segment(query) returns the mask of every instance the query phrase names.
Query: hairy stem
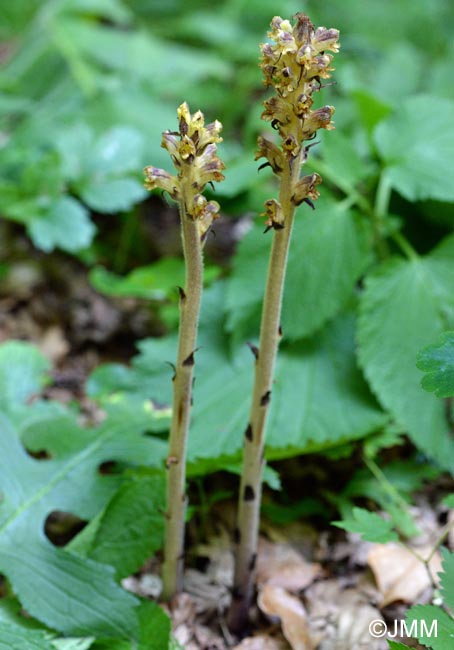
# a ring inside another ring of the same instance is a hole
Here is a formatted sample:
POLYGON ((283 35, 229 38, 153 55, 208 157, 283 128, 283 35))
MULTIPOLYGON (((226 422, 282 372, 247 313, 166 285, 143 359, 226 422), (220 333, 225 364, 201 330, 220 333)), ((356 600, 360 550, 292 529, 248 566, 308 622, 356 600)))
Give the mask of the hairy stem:
POLYGON ((279 201, 285 218, 285 227, 274 231, 272 247, 269 262, 267 280, 263 304, 259 346, 255 367, 255 376, 249 423, 245 434, 243 464, 239 497, 237 528, 235 532, 236 554, 234 584, 232 604, 229 616, 229 628, 235 632, 241 631, 247 621, 249 608, 253 592, 260 512, 262 474, 264 463, 265 426, 271 397, 275 363, 278 346, 281 336, 280 317, 289 246, 291 237, 295 207, 291 201, 294 186, 299 177, 301 157, 297 157, 282 171, 279 201))
POLYGON ((197 332, 203 285, 203 265, 202 246, 197 222, 187 215, 182 199, 180 209, 183 247, 186 269, 185 290, 180 292, 180 318, 178 351, 174 378, 173 403, 173 410, 169 444, 169 455, 167 459, 167 506, 163 573, 163 599, 168 600, 182 588, 186 494, 185 488, 186 476, 185 466, 187 439, 192 401, 192 393, 194 362, 194 354, 196 346, 197 332))

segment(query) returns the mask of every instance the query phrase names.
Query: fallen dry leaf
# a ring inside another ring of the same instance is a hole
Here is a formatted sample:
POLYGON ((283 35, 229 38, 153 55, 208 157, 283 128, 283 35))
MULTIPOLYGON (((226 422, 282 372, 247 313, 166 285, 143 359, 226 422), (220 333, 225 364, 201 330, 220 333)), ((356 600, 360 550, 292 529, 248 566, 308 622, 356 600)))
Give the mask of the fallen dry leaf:
POLYGON ((262 538, 259 542, 257 562, 257 581, 258 585, 268 585, 278 586, 292 592, 296 592, 304 589, 314 581, 321 573, 321 566, 317 563, 313 563, 307 562, 303 556, 291 546, 287 544, 279 544, 271 543, 262 538))
POLYGON ((350 588, 346 589, 342 587, 338 580, 333 579, 316 583, 309 588, 305 594, 305 598, 307 603, 311 635, 318 650, 384 650, 388 647, 385 640, 373 638, 370 633, 369 627, 373 621, 383 620, 379 611, 369 603, 367 595, 356 589, 350 588))
POLYGON ((312 650, 314 646, 311 640, 306 612, 304 607, 299 599, 289 593, 281 587, 266 584, 260 592, 258 600, 258 606, 263 612, 269 616, 277 616, 281 621, 283 634, 290 644, 293 650, 312 650))
POLYGON ((287 643, 279 639, 266 635, 259 635, 243 639, 241 643, 233 648, 233 650, 287 650, 288 646, 287 643))
MULTIPOLYGON (((424 590, 431 586, 431 581, 426 566, 405 547, 396 543, 374 545, 368 555, 368 563, 373 573, 382 597, 381 606, 385 606, 393 602, 401 600, 408 603, 413 603, 424 590)), ((433 556, 429 564, 430 572, 433 580, 437 580, 437 575, 441 570, 441 554, 437 551, 433 556)), ((431 551, 430 547, 416 549, 418 553, 422 558, 428 557, 431 551)))
POLYGON ((65 337, 62 328, 58 326, 51 326, 44 331, 38 343, 38 346, 45 356, 55 363, 59 361, 68 354, 70 347, 69 343, 65 337))

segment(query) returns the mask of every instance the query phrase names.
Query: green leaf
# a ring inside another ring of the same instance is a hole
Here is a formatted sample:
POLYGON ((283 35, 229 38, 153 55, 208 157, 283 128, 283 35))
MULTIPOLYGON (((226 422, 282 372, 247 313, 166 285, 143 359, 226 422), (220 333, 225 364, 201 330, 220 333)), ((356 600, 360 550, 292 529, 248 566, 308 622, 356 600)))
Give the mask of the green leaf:
POLYGON ((389 115, 392 109, 389 104, 378 99, 372 92, 362 88, 358 88, 351 91, 352 96, 355 102, 362 122, 369 133, 372 132, 376 125, 389 115))
POLYGON ((445 602, 450 609, 454 609, 454 553, 450 553, 445 547, 441 549, 443 560, 443 571, 441 574, 441 590, 445 602))
MULTIPOLYGON (((69 414, 57 416, 51 411, 22 435, 31 449, 48 451, 49 460, 36 460, 25 452, 12 426, 5 417, 1 418, 2 453, 0 459, 0 487, 3 497, 0 507, 0 571, 8 577, 24 608, 32 615, 47 625, 68 635, 101 634, 122 637, 135 636, 137 632, 136 599, 122 590, 115 582, 113 568, 69 553, 63 549, 53 547, 42 533, 44 522, 49 513, 56 510, 72 513, 87 521, 103 509, 119 485, 119 476, 101 474, 97 467, 106 462, 160 465, 166 453, 165 442, 142 435, 149 425, 149 410, 144 403, 140 409, 136 403, 127 405, 120 403, 106 407, 107 417, 97 429, 82 429, 69 414)), ((0 347, 0 359, 3 363, 1 374, 10 369, 11 359, 16 359, 14 370, 20 376, 21 363, 27 368, 27 361, 24 357, 5 354, 5 350, 16 352, 18 344, 0 347)), ((38 380, 38 370, 33 368, 32 379, 10 399, 22 399, 38 380)), ((45 368, 37 355, 38 368, 45 368)))
POLYGON ((170 641, 171 622, 169 617, 158 604, 147 600, 139 607, 140 637, 140 641, 138 650, 168 650, 170 641))
POLYGON ((340 187, 354 187, 361 180, 371 174, 371 165, 361 158, 355 148, 351 138, 348 138, 340 133, 336 133, 336 138, 327 137, 323 139, 322 147, 323 159, 323 169, 328 169, 329 179, 340 187))
POLYGON ((176 287, 184 285, 185 277, 185 270, 184 261, 179 258, 165 257, 153 264, 135 269, 125 276, 120 276, 110 272, 101 267, 95 267, 90 273, 90 282, 95 289, 108 295, 118 296, 135 297, 151 300, 165 300, 171 292, 176 294, 176 287))
POLYGON ((128 210, 145 197, 146 193, 142 182, 130 175, 141 169, 143 152, 143 135, 137 130, 127 126, 119 126, 104 132, 100 137, 96 138, 93 130, 84 123, 79 123, 57 135, 57 144, 62 160, 63 172, 66 178, 72 181, 76 190, 86 204, 95 211, 109 213, 128 210))
MULTIPOLYGON (((285 337, 292 340, 310 335, 321 327, 328 319, 332 318, 353 295, 355 283, 362 271, 367 260, 361 231, 353 215, 339 204, 326 199, 318 204, 315 211, 303 210, 296 217, 290 250, 284 298, 282 324, 285 337)), ((227 327, 229 331, 241 332, 243 339, 256 334, 263 296, 263 283, 257 282, 257 278, 265 278, 271 242, 270 236, 261 234, 262 226, 257 226, 240 243, 227 293, 226 309, 228 314, 227 327)))
POLYGON ((78 184, 78 190, 82 199, 92 209, 102 213, 112 213, 130 210, 137 203, 143 200, 148 193, 142 185, 144 184, 133 178, 99 178, 93 177, 90 181, 83 184, 78 184))
POLYGON ((418 641, 425 644, 433 650, 452 650, 454 635, 454 621, 445 611, 438 607, 431 605, 416 605, 407 612, 406 620, 408 629, 410 629, 412 623, 416 622, 418 633, 418 641))
POLYGON ((36 246, 49 253, 56 247, 73 253, 90 245, 95 232, 95 227, 89 219, 87 210, 76 200, 69 196, 63 196, 52 203, 49 209, 31 217, 27 226, 29 232, 36 246))
POLYGON ((430 198, 448 201, 454 201, 454 186, 451 180, 452 174, 452 151, 454 147, 454 101, 434 96, 424 95, 411 97, 401 103, 398 110, 377 126, 374 135, 375 142, 386 166, 386 175, 393 187, 406 198, 411 201, 430 198))
POLYGON ((427 373, 421 381, 422 388, 430 392, 434 392, 437 397, 449 397, 454 396, 454 332, 444 332, 437 343, 429 346, 420 351, 417 357, 417 367, 424 372, 427 373))
POLYGON ((72 638, 56 639, 52 641, 52 645, 58 650, 88 650, 92 645, 95 639, 92 636, 87 638, 72 638))
POLYGON ((142 134, 135 129, 128 126, 117 126, 103 133, 96 141, 87 164, 87 170, 92 173, 101 173, 105 175, 119 175, 131 172, 136 172, 141 167, 144 141, 142 134))
POLYGON ((27 630, 14 625, 0 623, 0 650, 56 650, 50 642, 45 632, 34 630, 27 630))
POLYGON ((98 524, 88 555, 93 560, 116 567, 118 578, 123 578, 137 571, 147 558, 152 556, 162 546, 164 523, 165 485, 164 476, 160 474, 150 475, 132 475, 114 496, 107 506, 98 524))
POLYGON ((387 640, 390 650, 409 650, 409 646, 407 646, 399 642, 391 641, 392 640, 387 640))
POLYGON ((142 601, 138 609, 138 613, 140 628, 140 636, 138 644, 135 642, 131 643, 116 639, 98 639, 93 645, 92 650, 170 650, 171 647, 177 650, 177 646, 174 646, 170 635, 171 627, 171 623, 169 617, 157 603, 150 601, 142 601))
POLYGON ((384 264, 366 280, 366 287, 361 299, 358 335, 359 345, 359 359, 372 388, 385 408, 387 408, 423 451, 446 468, 452 468, 454 453, 443 403, 434 396, 421 390, 419 373, 415 364, 416 355, 420 349, 438 337, 446 327, 445 319, 451 308, 453 298, 452 291, 454 284, 454 236, 445 239, 429 256, 408 260, 394 259, 384 264))
POLYGON ((362 538, 367 541, 381 543, 385 543, 398 540, 398 536, 393 530, 393 522, 385 520, 375 513, 366 510, 362 508, 354 507, 352 513, 352 518, 346 520, 333 522, 334 525, 347 531, 361 534, 362 538))
MULTIPOLYGON (((278 361, 268 429, 267 458, 295 455, 309 449, 320 448, 363 436, 382 425, 385 418, 372 399, 356 366, 354 352, 354 319, 348 314, 340 317, 312 339, 282 346, 278 361)), ((194 405, 188 450, 189 470, 193 473, 201 473, 225 466, 238 459, 249 414, 251 385, 253 377, 253 361, 250 351, 242 346, 231 355, 229 342, 223 330, 223 318, 224 290, 221 282, 204 292, 199 338, 200 351, 196 355, 194 405)), ((140 343, 140 354, 133 360, 132 368, 120 374, 120 391, 110 382, 110 390, 119 395, 135 395, 164 404, 171 404, 171 371, 167 362, 172 362, 176 354, 176 335, 165 338, 147 340, 140 343)), ((103 392, 103 385, 96 371, 96 390, 103 392)))
POLYGON ((42 389, 45 383, 45 374, 49 369, 49 363, 42 353, 30 343, 19 341, 9 341, 0 345, 0 409, 4 410, 25 402, 28 398, 42 389))

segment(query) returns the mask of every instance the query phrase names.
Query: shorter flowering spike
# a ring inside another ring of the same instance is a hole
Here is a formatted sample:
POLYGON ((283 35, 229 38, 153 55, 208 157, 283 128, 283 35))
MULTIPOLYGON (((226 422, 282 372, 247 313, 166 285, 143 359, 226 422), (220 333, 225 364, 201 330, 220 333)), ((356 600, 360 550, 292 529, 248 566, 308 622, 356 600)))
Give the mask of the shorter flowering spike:
POLYGON ((169 599, 182 588, 186 502, 185 490, 186 476, 186 460, 185 456, 192 404, 193 378, 198 323, 203 287, 203 243, 214 220, 218 218, 220 207, 216 201, 208 201, 202 193, 208 183, 223 180, 224 163, 217 157, 217 143, 222 141, 220 134, 223 126, 217 120, 205 126, 203 113, 199 111, 191 114, 187 103, 182 103, 177 110, 178 132, 168 130, 163 132, 161 146, 168 151, 176 171, 176 175, 152 166, 145 167, 145 187, 150 190, 157 188, 167 191, 179 204, 186 273, 184 289, 180 288, 180 317, 178 350, 173 381, 172 419, 169 440, 169 451, 167 467, 167 504, 163 572, 163 598, 169 599))
POLYGON ((179 131, 175 132, 168 130, 163 132, 161 146, 167 150, 177 171, 177 175, 173 176, 164 170, 148 166, 144 171, 146 179, 145 187, 150 190, 157 188, 167 191, 172 198, 178 201, 183 201, 185 218, 199 221, 200 237, 204 236, 207 230, 218 216, 219 208, 218 204, 214 202, 208 202, 201 194, 208 183, 217 182, 224 180, 222 171, 226 167, 217 155, 217 143, 222 142, 220 134, 222 130, 222 124, 216 120, 205 127, 203 113, 198 111, 191 115, 188 105, 185 101, 177 110, 179 131), (201 206, 201 199, 205 202, 202 210, 201 206))

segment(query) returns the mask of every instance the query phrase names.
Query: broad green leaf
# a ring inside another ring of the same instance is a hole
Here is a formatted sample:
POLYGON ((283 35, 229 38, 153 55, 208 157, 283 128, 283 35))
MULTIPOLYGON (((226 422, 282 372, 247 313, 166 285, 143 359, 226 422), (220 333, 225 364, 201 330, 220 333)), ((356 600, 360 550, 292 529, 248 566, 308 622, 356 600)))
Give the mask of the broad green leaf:
POLYGON ((417 357, 417 367, 424 372, 427 373, 421 381, 422 388, 430 392, 434 392, 437 397, 449 397, 454 396, 454 332, 444 332, 437 343, 429 346, 420 351, 417 357))
POLYGON ((136 172, 141 166, 143 151, 144 140, 140 132, 135 129, 128 126, 117 126, 109 130, 100 136, 96 141, 93 148, 92 155, 87 163, 88 171, 92 173, 101 173, 105 175, 117 175, 124 174, 128 172, 136 172))
MULTIPOLYGON (((302 210, 296 215, 290 250, 284 299, 282 322, 285 337, 292 340, 310 335, 336 314, 353 295, 354 286, 367 261, 362 233, 353 215, 340 205, 326 199, 319 202, 314 211, 302 210)), ((261 226, 253 229, 242 241, 235 259, 232 277, 227 290, 226 310, 228 314, 227 327, 229 331, 242 332, 242 339, 257 335, 264 283, 271 243, 271 234, 263 235, 261 226)))
POLYGON ((362 508, 354 507, 352 513, 352 518, 347 520, 331 522, 336 526, 353 533, 357 533, 361 534, 362 538, 367 541, 381 543, 385 543, 398 540, 398 536, 393 530, 393 522, 385 520, 374 512, 370 512, 362 508))
POLYGON ((170 641, 171 622, 168 615, 164 611, 158 604, 150 601, 143 602, 139 608, 140 640, 138 650, 168 650, 170 641))
POLYGON ((410 647, 403 644, 399 642, 388 640, 388 645, 390 649, 391 650, 409 650, 410 647))
POLYGON ((90 274, 90 282, 97 290, 108 295, 134 297, 152 300, 162 300, 168 297, 171 292, 176 293, 176 288, 185 284, 185 270, 184 261, 179 258, 165 257, 151 265, 135 269, 125 276, 119 276, 100 267, 95 267, 90 274))
POLYGON ((377 124, 387 117, 392 110, 390 105, 377 98, 372 92, 372 90, 369 91, 363 88, 354 88, 351 92, 363 124, 369 133, 371 133, 377 124))
POLYGON ((55 650, 55 648, 48 639, 48 635, 44 632, 36 630, 27 630, 14 625, 0 623, 0 650, 55 650))
POLYGON ((82 12, 85 14, 96 15, 100 17, 106 18, 117 23, 128 23, 132 20, 133 14, 125 5, 121 0, 71 0, 71 2, 62 8, 62 11, 70 13, 82 12))
POLYGON ((117 571, 117 577, 123 578, 137 571, 147 558, 152 556, 162 546, 164 523, 165 483, 161 474, 149 475, 133 475, 113 497, 107 506, 101 517, 89 551, 88 556, 96 561, 114 566, 117 571))
POLYGON ((99 212, 109 213, 127 210, 146 197, 146 191, 139 179, 131 176, 141 169, 143 161, 143 136, 137 129, 126 126, 120 126, 104 131, 97 139, 92 128, 83 123, 77 123, 70 129, 66 129, 57 136, 57 145, 62 161, 63 172, 66 178, 72 182, 77 192, 89 207, 99 212))
POLYGON ((177 650, 181 647, 173 644, 173 640, 170 635, 171 625, 169 617, 157 603, 150 601, 143 601, 138 608, 138 614, 140 629, 140 635, 138 643, 134 641, 132 643, 118 639, 97 639, 91 649, 93 650, 170 650, 173 648, 177 650))
MULTIPOLYGON (((268 458, 294 455, 309 449, 320 448, 363 436, 382 425, 384 416, 371 398, 355 363, 353 334, 355 322, 351 316, 345 314, 312 339, 282 346, 278 361, 268 429, 268 458)), ((253 371, 253 358, 246 346, 240 346, 232 358, 229 342, 223 330, 223 314, 224 290, 220 282, 205 292, 199 336, 200 349, 196 355, 194 402, 193 415, 188 450, 189 469, 193 473, 212 471, 216 467, 229 465, 238 458, 248 419, 253 371)), ((111 382, 108 389, 118 394, 141 395, 163 404, 171 404, 171 383, 172 369, 167 365, 174 360, 176 352, 176 336, 166 338, 150 339, 139 343, 140 353, 133 361, 131 370, 120 373, 121 386, 117 392, 111 382)), ((103 384, 97 370, 95 387, 103 393, 103 384)))
POLYGON ((336 133, 335 138, 327 137, 323 138, 322 148, 323 160, 323 168, 328 170, 328 174, 330 181, 335 183, 342 188, 353 187, 361 180, 371 174, 371 165, 361 158, 355 148, 351 138, 348 138, 340 133, 336 133))
MULTIPOLYGON (((8 577, 16 594, 27 611, 45 624, 66 634, 80 635, 85 633, 112 634, 119 637, 135 636, 137 622, 134 610, 137 601, 115 584, 113 568, 73 555, 62 549, 53 547, 42 533, 44 522, 49 513, 56 510, 72 513, 87 521, 103 509, 119 485, 119 476, 102 474, 97 470, 102 463, 109 461, 140 465, 160 465, 166 453, 165 442, 141 435, 149 426, 149 410, 145 403, 118 404, 106 406, 107 418, 97 429, 85 429, 79 426, 75 417, 68 412, 47 410, 37 419, 22 428, 22 435, 28 449, 47 452, 51 457, 46 460, 35 460, 25 452, 10 422, 2 416, 1 421, 2 453, 0 459, 0 488, 3 498, 0 504, 0 571, 8 577), (28 553, 21 551, 26 545, 28 553)), ((42 381, 39 376, 47 368, 43 358, 26 344, 10 343, 0 347, 0 378, 13 367, 16 374, 15 390, 10 392, 4 410, 13 411, 42 381)))
POLYGON ((434 396, 421 390, 420 374, 415 365, 416 356, 420 349, 438 337, 446 328, 446 319, 452 308, 452 288, 454 284, 454 237, 447 237, 429 256, 408 260, 394 259, 384 264, 366 280, 366 287, 361 299, 358 335, 359 345, 359 359, 372 388, 381 402, 407 431, 417 445, 429 456, 433 458, 445 468, 452 468, 454 460, 454 450, 450 436, 443 403, 434 396))
POLYGON ((441 589, 445 603, 451 610, 454 609, 454 553, 450 553, 446 548, 442 548, 443 564, 443 571, 441 574, 441 589))
POLYGON ((92 645, 95 639, 92 637, 85 638, 72 638, 56 639, 52 641, 52 645, 58 650, 88 650, 92 645))
POLYGON ((411 625, 414 624, 418 634, 418 641, 425 644, 433 650, 452 650, 454 639, 454 620, 441 608, 431 605, 416 605, 409 610, 406 617, 407 629, 411 630, 411 625))
POLYGON ((19 341, 9 341, 0 345, 0 409, 4 410, 17 404, 24 403, 26 399, 43 388, 45 381, 45 374, 49 369, 49 363, 42 353, 30 343, 19 341))
POLYGON ((126 211, 130 209, 145 198, 147 193, 142 183, 133 178, 115 178, 105 177, 97 179, 95 175, 88 182, 78 185, 78 190, 81 197, 88 206, 94 210, 103 213, 112 213, 126 211))
POLYGON ((375 131, 374 138, 380 154, 386 165, 386 176, 393 187, 406 198, 411 201, 430 198, 446 201, 454 201, 454 186, 451 181, 452 173, 452 151, 454 147, 454 101, 434 96, 425 95, 411 97, 404 101, 390 117, 378 125, 375 131))
POLYGON ((31 217, 27 226, 29 232, 36 246, 47 253, 58 247, 68 252, 75 252, 90 245, 95 232, 95 227, 89 219, 87 210, 76 200, 69 196, 63 196, 52 204, 48 209, 31 217))

